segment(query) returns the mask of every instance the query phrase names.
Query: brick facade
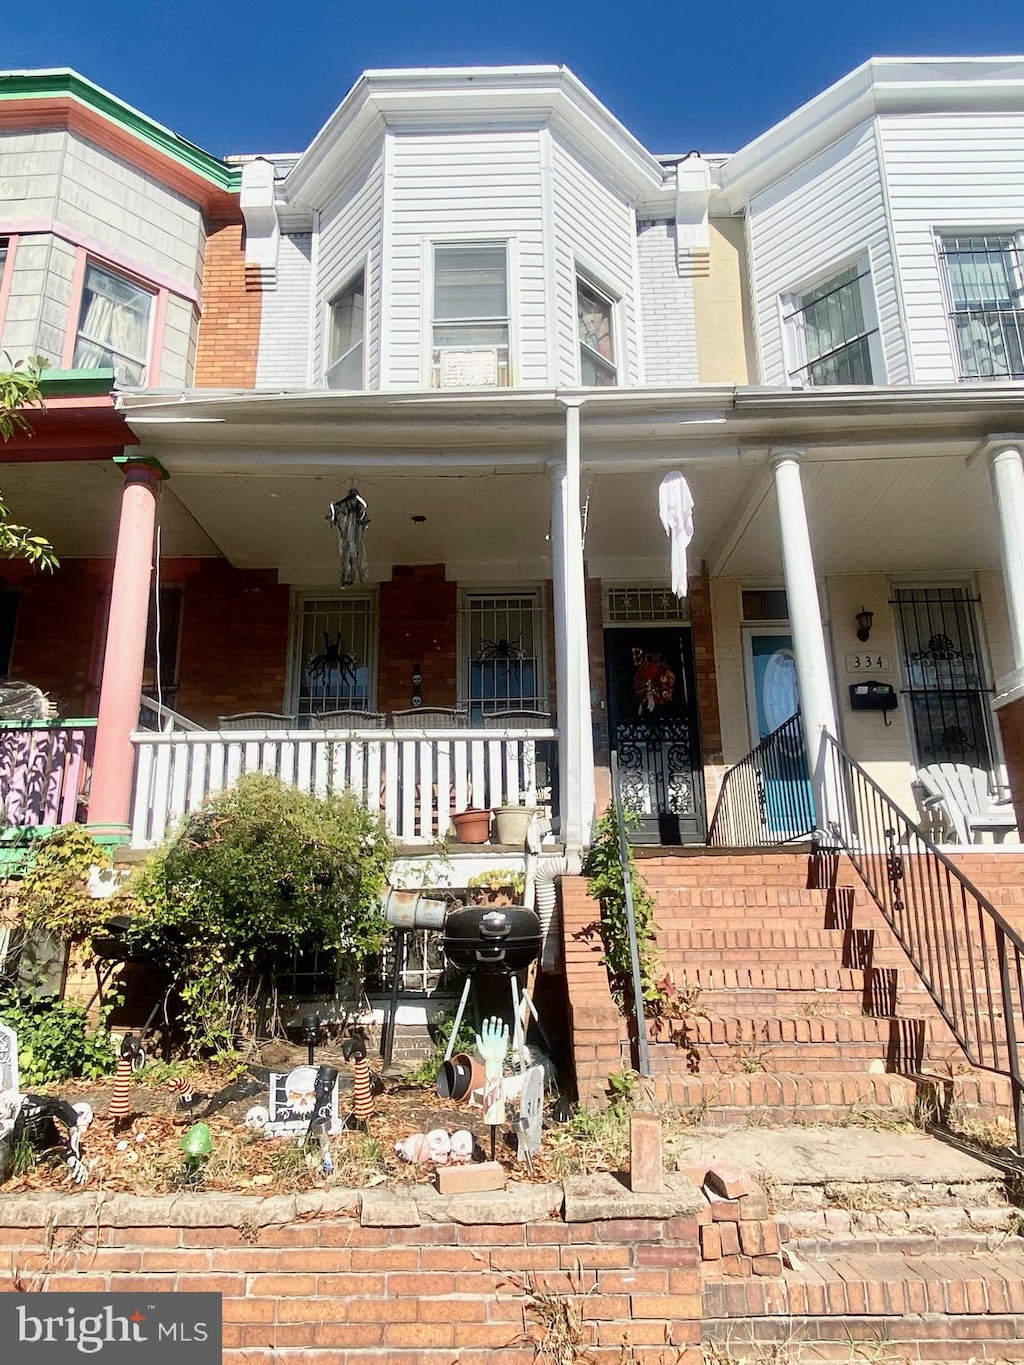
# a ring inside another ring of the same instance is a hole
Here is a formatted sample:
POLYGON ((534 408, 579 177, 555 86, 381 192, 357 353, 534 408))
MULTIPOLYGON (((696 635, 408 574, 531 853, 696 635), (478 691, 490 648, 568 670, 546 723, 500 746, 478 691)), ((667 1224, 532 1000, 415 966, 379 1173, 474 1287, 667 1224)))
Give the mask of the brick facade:
POLYGON ((400 1205, 401 1226, 374 1226, 376 1192, 316 1190, 298 1197, 270 1199, 222 1195, 163 1198, 108 1197, 20 1198, 0 1231, 0 1289, 118 1292, 208 1291, 223 1295, 223 1359, 229 1365, 271 1365, 291 1353, 314 1365, 451 1365, 529 1365, 547 1329, 543 1305, 579 1318, 578 1343, 590 1360, 655 1365, 699 1365, 701 1304, 697 1224, 693 1213, 577 1221, 562 1217, 562 1188, 529 1186, 497 1195, 433 1197, 430 1221, 420 1219, 415 1198, 383 1196, 391 1209, 400 1205))
POLYGON ((4 566, 4 578, 20 595, 11 670, 13 676, 41 687, 56 705, 61 715, 67 717, 94 716, 98 698, 104 632, 112 571, 112 561, 97 559, 65 560, 54 573, 39 572, 16 560, 4 566))
POLYGON ((203 288, 203 313, 200 325, 194 384, 198 388, 252 388, 256 384, 262 305, 262 297, 256 280, 247 280, 245 265, 244 230, 241 223, 211 223, 206 245, 203 288))
POLYGON ((385 712, 410 708, 413 691, 413 665, 419 663, 422 668, 421 694, 424 706, 454 706, 458 693, 457 623, 458 585, 446 580, 444 564, 414 566, 394 566, 390 582, 381 585, 378 672, 378 710, 385 712))
POLYGON ((162 582, 183 584, 184 592, 180 657, 180 684, 175 709, 202 725, 215 726, 220 715, 253 710, 284 710, 290 615, 290 589, 278 583, 273 571, 236 569, 222 559, 172 561, 163 566, 162 582))

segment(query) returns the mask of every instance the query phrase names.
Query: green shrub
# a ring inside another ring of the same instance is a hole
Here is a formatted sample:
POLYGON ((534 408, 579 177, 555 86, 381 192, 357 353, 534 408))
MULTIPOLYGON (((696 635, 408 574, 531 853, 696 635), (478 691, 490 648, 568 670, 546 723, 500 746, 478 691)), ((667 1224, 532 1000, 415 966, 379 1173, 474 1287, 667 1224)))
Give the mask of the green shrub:
POLYGON ((27 928, 45 930, 59 940, 81 942, 97 931, 110 914, 108 901, 90 896, 87 881, 91 867, 110 868, 111 856, 79 825, 72 824, 60 827, 34 847, 19 892, 19 908, 27 928))
POLYGON ((19 1073, 21 1088, 63 1081, 69 1077, 92 1079, 111 1073, 116 1067, 117 1055, 104 1020, 98 1027, 90 1029, 85 1007, 53 997, 37 1000, 21 996, 12 990, 0 994, 0 1018, 17 1033, 19 1073))
MULTIPOLYGON (((631 996, 631 961, 625 891, 620 854, 619 828, 614 809, 610 807, 596 823, 594 840, 584 860, 583 871, 588 880, 588 893, 600 903, 601 919, 593 928, 599 933, 604 946, 605 959, 613 989, 620 996, 631 996)), ((658 957, 654 939, 657 929, 655 918, 655 903, 638 874, 631 850, 629 850, 635 924, 642 980, 645 998, 650 998, 657 990, 658 957)))
POLYGON ((251 1036, 273 990, 273 962, 284 949, 313 947, 337 953, 343 971, 358 970, 365 957, 381 951, 388 931, 379 904, 393 853, 382 819, 366 810, 348 790, 323 800, 294 790, 269 775, 251 774, 207 802, 140 871, 129 889, 136 913, 129 940, 168 965, 184 1005, 183 1024, 191 1042, 207 1051, 232 1046, 238 1039, 251 1036))

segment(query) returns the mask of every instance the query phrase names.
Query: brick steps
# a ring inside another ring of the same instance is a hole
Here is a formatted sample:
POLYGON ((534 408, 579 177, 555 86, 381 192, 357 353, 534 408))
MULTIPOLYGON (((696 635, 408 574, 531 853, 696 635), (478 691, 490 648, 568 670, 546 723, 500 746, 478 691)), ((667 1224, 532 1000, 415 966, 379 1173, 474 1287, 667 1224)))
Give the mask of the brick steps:
POLYGON ((812 1343, 815 1360, 883 1359, 890 1362, 948 1360, 1006 1361, 1024 1359, 1024 1253, 1009 1250, 962 1257, 954 1255, 913 1256, 860 1254, 832 1255, 771 1278, 716 1279, 714 1268, 705 1266, 703 1335, 706 1343, 744 1342, 744 1352, 756 1357, 767 1346, 774 1352, 812 1343))
POLYGON ((753 1121, 776 1123, 834 1123, 848 1118, 851 1108, 869 1108, 879 1112, 905 1117, 915 1105, 916 1085, 913 1079, 893 1073, 855 1074, 820 1072, 816 1074, 728 1073, 689 1075, 682 1069, 686 1062, 680 1053, 679 1069, 652 1077, 658 1101, 698 1113, 707 1124, 746 1125, 753 1121))

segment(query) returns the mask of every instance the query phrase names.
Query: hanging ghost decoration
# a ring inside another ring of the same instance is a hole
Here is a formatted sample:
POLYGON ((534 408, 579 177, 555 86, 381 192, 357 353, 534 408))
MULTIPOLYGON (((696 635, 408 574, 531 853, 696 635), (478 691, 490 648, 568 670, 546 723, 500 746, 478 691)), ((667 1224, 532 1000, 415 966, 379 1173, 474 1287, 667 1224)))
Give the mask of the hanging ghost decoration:
POLYGON ((670 471, 663 479, 659 488, 659 514, 664 530, 671 540, 671 570, 672 590, 678 598, 684 598, 687 594, 687 573, 686 550, 694 535, 693 514, 693 498, 686 480, 679 471, 670 471))
POLYGON ((364 536, 365 529, 369 522, 367 503, 353 486, 344 497, 333 502, 330 506, 327 518, 336 529, 338 540, 341 586, 348 586, 357 581, 364 582, 368 575, 364 536))

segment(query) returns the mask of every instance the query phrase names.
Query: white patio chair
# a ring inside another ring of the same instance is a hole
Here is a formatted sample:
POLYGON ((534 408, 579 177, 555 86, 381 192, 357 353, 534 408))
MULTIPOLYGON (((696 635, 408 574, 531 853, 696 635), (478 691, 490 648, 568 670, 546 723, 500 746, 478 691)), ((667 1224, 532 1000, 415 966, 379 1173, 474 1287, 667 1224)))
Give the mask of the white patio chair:
POLYGON ((485 729, 543 729, 552 727, 552 717, 549 712, 530 709, 508 709, 484 715, 482 723, 485 729))
POLYGON ((1002 842, 1008 833, 1016 829, 1016 816, 1010 803, 994 800, 989 791, 989 776, 984 770, 965 764, 941 763, 920 768, 918 778, 927 795, 923 803, 926 809, 940 803, 960 843, 980 842, 982 833, 991 832, 998 842, 1002 842))
POLYGON ((466 728, 468 724, 468 713, 455 708, 439 707, 420 707, 391 712, 391 727, 397 729, 402 728, 423 729, 430 728, 439 729, 466 728))

